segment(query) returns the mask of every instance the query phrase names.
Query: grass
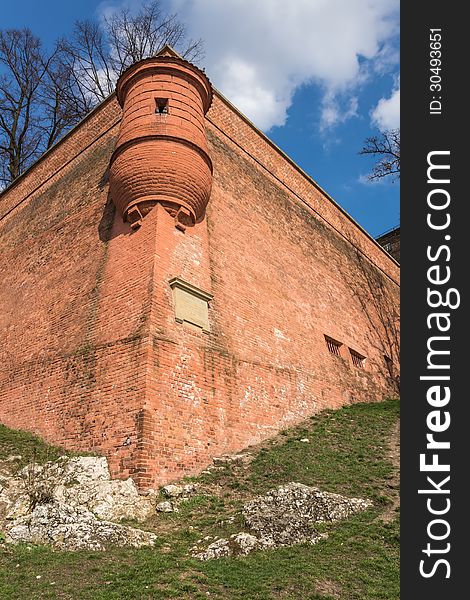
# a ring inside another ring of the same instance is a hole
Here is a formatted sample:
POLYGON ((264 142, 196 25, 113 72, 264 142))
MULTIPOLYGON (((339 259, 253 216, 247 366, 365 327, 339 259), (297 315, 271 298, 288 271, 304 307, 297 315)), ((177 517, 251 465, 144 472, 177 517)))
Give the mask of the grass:
MULTIPOLYGON (((357 404, 334 411, 324 411, 296 428, 285 431, 273 440, 251 450, 256 458, 247 466, 233 466, 191 480, 200 482, 199 493, 181 506, 179 512, 159 515, 143 526, 158 533, 158 541, 155 547, 140 550, 114 549, 104 552, 60 552, 41 547, 23 545, 15 547, 0 543, 0 598, 8 599, 141 600, 177 599, 184 600, 214 599, 223 600, 397 600, 399 596, 399 531, 398 514, 395 509, 397 470, 388 457, 388 440, 399 414, 399 401, 390 400, 379 403, 357 404), (240 507, 247 498, 289 481, 297 481, 333 492, 371 498, 375 505, 370 509, 332 527, 328 538, 313 546, 307 544, 254 553, 246 557, 230 558, 201 562, 189 556, 189 549, 203 536, 225 536, 243 529, 240 507), (385 522, 382 518, 391 511, 393 515, 385 522)), ((1 428, 0 433, 0 459, 5 452, 22 454, 23 441, 33 444, 29 436, 1 428)))
POLYGON ((9 429, 0 423, 0 461, 11 457, 15 457, 11 462, 13 467, 18 469, 24 466, 33 460, 39 464, 52 460, 56 460, 60 456, 66 454, 64 450, 58 447, 52 446, 43 441, 40 437, 28 432, 9 429))
MULTIPOLYGON (((16 471, 32 462, 39 464, 44 464, 45 462, 57 460, 61 456, 82 456, 86 454, 81 452, 71 452, 59 447, 47 444, 43 439, 36 435, 25 431, 11 429, 0 423, 0 461, 8 459, 12 471, 16 471)), ((90 455, 93 453, 85 453, 90 455)))

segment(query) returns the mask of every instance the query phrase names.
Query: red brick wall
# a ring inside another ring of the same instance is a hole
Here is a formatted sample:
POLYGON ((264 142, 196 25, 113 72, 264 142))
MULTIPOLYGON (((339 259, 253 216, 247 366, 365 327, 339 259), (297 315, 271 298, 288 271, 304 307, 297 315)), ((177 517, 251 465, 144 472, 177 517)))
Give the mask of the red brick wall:
POLYGON ((146 239, 143 232, 134 236, 114 217, 114 207, 108 199, 107 171, 110 156, 114 147, 120 110, 115 101, 111 99, 1 196, 0 205, 5 215, 1 220, 0 267, 1 286, 0 341, 2 368, 0 372, 0 420, 7 425, 37 432, 50 441, 75 449, 99 450, 109 453, 114 469, 126 474, 134 469, 136 446, 148 355, 148 333, 145 327, 150 304, 148 283, 151 278, 153 238, 146 239), (129 435, 135 444, 122 446, 129 435))
MULTIPOLYGON (((239 450, 323 408, 361 400, 377 400, 394 392, 384 355, 396 358, 394 345, 397 333, 398 285, 392 280, 399 274, 395 264, 345 216, 323 196, 321 212, 342 228, 340 233, 292 192, 309 186, 309 201, 319 193, 312 184, 270 146, 264 145, 263 162, 278 174, 284 168, 285 185, 250 156, 251 148, 242 149, 213 125, 221 100, 216 98, 209 114, 208 132, 210 152, 214 167, 213 188, 205 222, 187 230, 185 234, 175 229, 164 209, 159 211, 157 228, 156 283, 155 307, 151 319, 154 348, 154 372, 148 391, 146 413, 150 435, 146 463, 150 475, 156 472, 158 483, 197 471, 218 453, 239 450), (173 299, 168 281, 176 275, 214 295, 210 308, 210 335, 174 323, 173 299), (343 343, 340 357, 332 355, 326 347, 325 334, 343 343), (349 348, 366 357, 364 370, 353 365, 349 348), (367 249, 385 272, 374 266, 359 248, 367 249), (352 246, 346 235, 358 244, 352 246)), ((246 140, 244 129, 250 127, 232 112, 232 127, 246 140)))
POLYGON ((214 166, 213 187, 205 221, 182 232, 174 227, 174 219, 159 205, 146 216, 135 233, 116 216, 108 196, 107 167, 115 143, 120 110, 113 98, 106 102, 0 198, 1 232, 0 346, 4 368, 0 375, 0 420, 10 426, 33 430, 66 447, 104 451, 110 458, 114 474, 133 475, 143 488, 203 469, 214 455, 242 448, 322 408, 362 400, 377 400, 392 392, 384 355, 395 358, 398 300, 398 266, 305 176, 217 94, 206 119, 210 155, 214 166), (175 323, 172 293, 168 281, 175 275, 214 295, 209 308, 210 334, 175 323), (341 358, 328 353, 324 334, 343 343, 341 358), (366 357, 363 370, 353 365, 348 346, 366 357))

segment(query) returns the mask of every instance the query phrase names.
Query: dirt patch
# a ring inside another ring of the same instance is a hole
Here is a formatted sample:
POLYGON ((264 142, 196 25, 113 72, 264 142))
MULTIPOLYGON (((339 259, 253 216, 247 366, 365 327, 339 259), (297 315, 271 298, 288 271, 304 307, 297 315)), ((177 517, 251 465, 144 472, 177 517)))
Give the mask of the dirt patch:
POLYGON ((392 503, 389 505, 381 516, 381 519, 386 523, 392 521, 396 516, 396 510, 400 505, 400 420, 393 428, 389 437, 388 442, 387 458, 393 464, 393 474, 387 485, 390 491, 390 496, 392 503))
POLYGON ((336 582, 326 579, 322 580, 316 581, 315 588, 315 592, 322 595, 333 598, 341 598, 341 589, 340 585, 336 582))

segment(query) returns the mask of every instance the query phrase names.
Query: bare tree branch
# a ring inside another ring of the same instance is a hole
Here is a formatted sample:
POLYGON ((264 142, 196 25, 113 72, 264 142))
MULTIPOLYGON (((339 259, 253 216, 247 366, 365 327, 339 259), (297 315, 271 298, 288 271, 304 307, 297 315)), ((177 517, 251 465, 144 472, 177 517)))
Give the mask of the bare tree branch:
POLYGON ((41 137, 35 129, 38 117, 38 90, 41 85, 47 69, 48 61, 43 54, 40 41, 28 29, 0 31, 0 65, 3 72, 0 76, 0 142, 1 148, 0 181, 4 184, 13 180, 26 168, 30 161, 37 157, 41 151, 41 137))
POLYGON ((391 177, 393 181, 400 179, 400 129, 392 129, 380 133, 380 135, 367 138, 362 149, 358 154, 365 155, 370 155, 378 160, 372 169, 372 173, 367 178, 372 181, 386 177, 391 177))
POLYGON ((84 105, 94 105, 104 99, 113 92, 118 78, 132 63, 154 55, 167 44, 173 46, 188 60, 197 61, 203 57, 203 46, 201 40, 188 40, 185 28, 175 14, 165 14, 162 9, 160 0, 155 0, 142 6, 138 13, 133 13, 127 8, 121 9, 104 18, 101 25, 89 20, 76 22, 72 37, 68 40, 61 40, 61 48, 65 51, 67 63, 72 70, 73 87, 81 98, 84 105))

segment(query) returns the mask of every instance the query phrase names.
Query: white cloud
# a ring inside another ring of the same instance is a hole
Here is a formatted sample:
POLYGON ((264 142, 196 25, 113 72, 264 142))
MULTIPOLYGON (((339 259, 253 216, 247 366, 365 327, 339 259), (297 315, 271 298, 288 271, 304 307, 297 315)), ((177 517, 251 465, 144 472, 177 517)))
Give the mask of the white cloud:
POLYGON ((204 39, 206 52, 206 71, 216 87, 257 125, 265 131, 275 125, 283 125, 296 90, 303 84, 316 83, 323 91, 323 100, 319 109, 322 129, 328 128, 355 115, 357 108, 355 92, 371 72, 387 70, 389 61, 395 65, 396 57, 391 50, 398 28, 398 0, 168 0, 171 10, 179 13, 179 18, 184 21, 191 36, 204 39))
POLYGON ((394 40, 390 40, 385 42, 376 57, 374 57, 373 66, 374 70, 377 74, 382 75, 393 70, 399 62, 400 56, 400 52, 398 44, 394 43, 394 40))
POLYGON ((112 17, 114 13, 120 10, 125 9, 129 10, 133 14, 137 12, 145 2, 142 0, 104 0, 99 3, 96 9, 99 19, 108 19, 112 17))
POLYGON ((342 99, 342 98, 335 94, 334 91, 330 90, 323 96, 320 125, 320 129, 323 131, 347 120, 352 117, 357 116, 358 104, 358 98, 354 96, 348 99, 346 106, 342 99))
POLYGON ((392 92, 391 96, 388 98, 381 98, 371 114, 372 123, 382 131, 392 129, 397 129, 400 125, 400 87, 396 87, 392 92))
MULTIPOLYGON (((230 101, 238 107, 243 107, 242 110, 246 116, 256 119, 256 126, 268 129, 272 124, 283 125, 285 121, 287 107, 291 104, 291 96, 289 90, 285 92, 270 85, 265 81, 259 80, 256 65, 251 65, 246 62, 235 57, 230 57, 220 63, 220 88, 230 101)), ((209 78, 214 79, 209 68, 208 72, 209 78)))

